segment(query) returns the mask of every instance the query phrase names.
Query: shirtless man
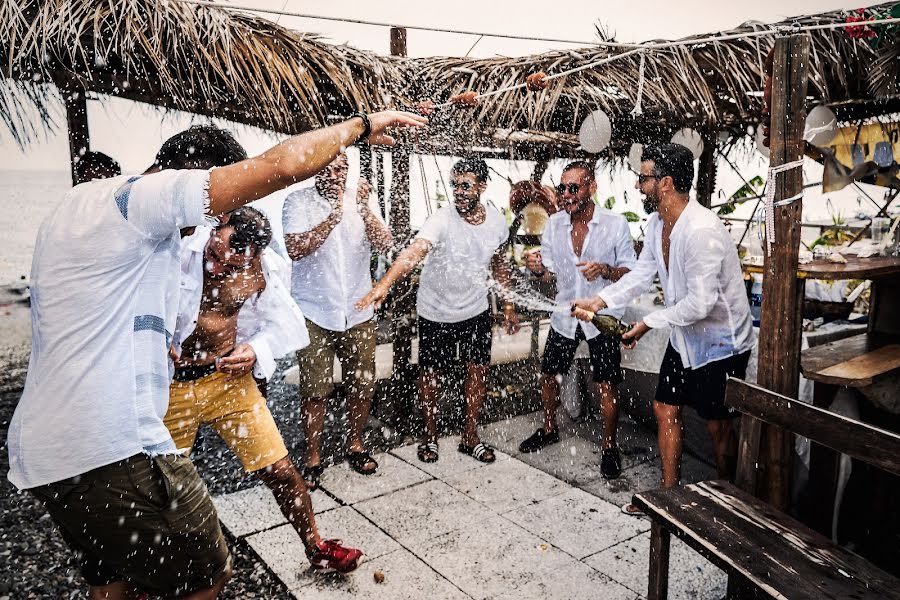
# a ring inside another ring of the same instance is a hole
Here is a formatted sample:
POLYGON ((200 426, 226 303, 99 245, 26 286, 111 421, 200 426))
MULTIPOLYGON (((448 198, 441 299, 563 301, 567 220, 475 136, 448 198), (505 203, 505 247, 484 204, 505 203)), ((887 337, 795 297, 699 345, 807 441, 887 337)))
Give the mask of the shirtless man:
POLYGON ((264 214, 248 206, 232 212, 226 221, 213 229, 202 227, 183 241, 181 297, 172 353, 176 365, 165 422, 178 448, 191 448, 201 423, 209 423, 241 460, 246 471, 255 473, 269 487, 283 513, 295 527, 304 544, 308 558, 315 569, 349 572, 356 568, 361 551, 343 547, 334 540, 323 541, 318 534, 308 490, 289 457, 279 431, 252 375, 269 379, 275 370, 275 359, 310 343, 302 313, 293 301, 283 280, 287 267, 276 253, 265 249, 271 239, 271 228, 264 214))

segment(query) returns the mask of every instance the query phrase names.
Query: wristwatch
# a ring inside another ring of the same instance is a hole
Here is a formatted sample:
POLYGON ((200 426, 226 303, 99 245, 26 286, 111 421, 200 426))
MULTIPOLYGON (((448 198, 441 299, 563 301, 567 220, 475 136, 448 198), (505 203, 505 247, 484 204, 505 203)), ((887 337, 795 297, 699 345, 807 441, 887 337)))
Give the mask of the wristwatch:
POLYGON ((352 114, 350 118, 358 117, 362 119, 364 126, 364 130, 362 134, 359 139, 362 140, 368 138, 371 133, 371 125, 370 120, 367 114, 362 112, 357 111, 352 114))
POLYGON ((544 276, 546 272, 546 269, 542 269, 540 272, 532 271, 531 272, 534 277, 540 278, 544 276))

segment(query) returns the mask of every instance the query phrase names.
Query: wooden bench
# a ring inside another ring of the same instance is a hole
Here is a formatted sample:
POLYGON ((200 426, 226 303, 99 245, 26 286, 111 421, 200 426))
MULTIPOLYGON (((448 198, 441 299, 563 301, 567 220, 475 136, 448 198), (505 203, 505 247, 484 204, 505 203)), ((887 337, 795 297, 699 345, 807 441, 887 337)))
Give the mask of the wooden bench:
MULTIPOLYGON (((632 499, 652 520, 650 550, 648 600, 662 600, 667 597, 669 546, 672 533, 729 575, 728 598, 828 599, 857 600, 900 598, 900 580, 726 481, 707 481, 700 483, 638 493, 632 499)), ((728 381, 726 405, 894 474, 900 474, 900 436, 774 393, 735 378, 728 381)))

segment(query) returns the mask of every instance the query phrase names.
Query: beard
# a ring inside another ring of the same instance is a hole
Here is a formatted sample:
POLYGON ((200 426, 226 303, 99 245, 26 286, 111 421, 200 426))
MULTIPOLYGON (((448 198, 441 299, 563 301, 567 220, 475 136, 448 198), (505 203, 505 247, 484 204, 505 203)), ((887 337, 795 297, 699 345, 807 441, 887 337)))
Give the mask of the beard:
POLYGON ((645 195, 643 201, 643 206, 645 213, 650 214, 658 211, 659 207, 659 198, 654 194, 652 195, 645 195))
POLYGON ((456 198, 454 204, 457 211, 460 215, 466 215, 475 210, 480 202, 480 198, 467 199, 465 198, 456 198))

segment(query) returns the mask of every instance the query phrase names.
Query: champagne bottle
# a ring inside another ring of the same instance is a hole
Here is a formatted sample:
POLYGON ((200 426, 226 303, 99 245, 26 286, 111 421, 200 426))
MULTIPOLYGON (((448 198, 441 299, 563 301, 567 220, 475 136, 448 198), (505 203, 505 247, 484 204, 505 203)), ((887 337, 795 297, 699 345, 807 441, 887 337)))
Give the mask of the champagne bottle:
POLYGON ((623 335, 629 331, 631 327, 625 323, 611 316, 593 313, 591 317, 591 323, 602 333, 621 339, 623 335))

